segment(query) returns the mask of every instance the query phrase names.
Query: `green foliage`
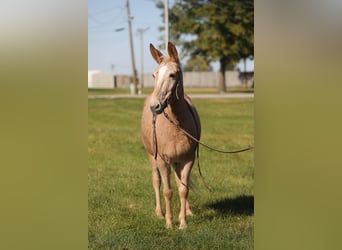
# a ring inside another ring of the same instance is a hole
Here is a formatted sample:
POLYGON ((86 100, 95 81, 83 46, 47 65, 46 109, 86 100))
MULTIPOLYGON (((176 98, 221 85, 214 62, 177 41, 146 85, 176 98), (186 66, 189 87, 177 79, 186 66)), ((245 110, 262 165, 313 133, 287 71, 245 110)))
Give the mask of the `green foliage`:
POLYGON ((238 61, 239 59, 254 55, 253 37, 254 31, 254 4, 252 0, 243 1, 235 0, 231 1, 213 0, 208 1, 176 1, 174 5, 170 8, 170 24, 171 38, 174 38, 181 43, 191 56, 204 55, 211 61, 224 60, 227 66, 238 61), (188 40, 190 38, 183 35, 192 35, 193 39, 188 40))
MULTIPOLYGON (((196 64, 192 63, 198 60, 199 64, 203 63, 203 56, 206 60, 205 61, 209 66, 209 62, 220 61, 220 71, 223 72, 228 68, 232 68, 242 58, 254 57, 254 2, 251 0, 232 0, 228 1, 222 0, 191 0, 189 1, 177 1, 171 6, 169 11, 170 27, 170 34, 171 40, 182 47, 183 54, 189 57, 189 61, 188 68, 196 64)), ((163 7, 162 0, 157 3, 158 8, 163 7)), ((223 76, 223 81, 224 87, 220 90, 225 90, 225 80, 223 76)))
MULTIPOLYGON (((146 153, 140 140, 140 121, 143 99, 99 99, 88 101, 88 162, 89 166, 88 179, 88 217, 89 225, 88 232, 89 249, 253 249, 254 207, 253 188, 254 164, 253 151, 231 155, 222 155, 200 148, 201 169, 206 181, 213 192, 206 191, 195 164, 192 174, 193 187, 191 188, 189 197, 194 216, 188 218, 188 227, 185 231, 177 229, 177 220, 179 209, 179 200, 173 176, 172 181, 174 194, 173 201, 174 229, 168 230, 164 228, 165 221, 157 219, 154 215, 154 193, 151 181, 151 171, 146 153)), ((226 99, 208 100, 199 100, 193 100, 201 116, 202 126, 202 137, 203 141, 223 149, 234 149, 253 144, 254 139, 253 132, 253 100, 230 100, 226 99)))
POLYGON ((187 62, 183 69, 185 71, 211 71, 212 68, 211 67, 207 59, 207 58, 202 55, 200 55, 196 57, 191 57, 187 62))

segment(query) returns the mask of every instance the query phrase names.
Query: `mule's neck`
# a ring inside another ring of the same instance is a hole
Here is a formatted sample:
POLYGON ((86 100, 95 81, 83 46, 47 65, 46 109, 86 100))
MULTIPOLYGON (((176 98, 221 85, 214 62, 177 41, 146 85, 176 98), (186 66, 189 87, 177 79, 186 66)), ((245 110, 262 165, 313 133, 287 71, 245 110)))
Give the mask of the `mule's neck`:
POLYGON ((174 94, 173 92, 172 96, 169 101, 169 111, 171 111, 171 115, 179 122, 182 121, 184 116, 186 116, 187 107, 186 106, 186 101, 184 97, 184 90, 182 78, 181 78, 175 89, 174 94))

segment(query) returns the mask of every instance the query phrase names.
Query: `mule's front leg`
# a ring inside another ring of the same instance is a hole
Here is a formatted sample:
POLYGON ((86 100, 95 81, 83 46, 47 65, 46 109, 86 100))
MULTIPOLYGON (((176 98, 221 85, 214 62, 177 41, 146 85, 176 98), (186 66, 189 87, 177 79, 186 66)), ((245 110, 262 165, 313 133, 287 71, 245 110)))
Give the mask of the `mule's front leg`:
POLYGON ((158 164, 158 168, 162 179, 163 185, 163 192, 165 200, 165 205, 166 209, 165 210, 166 228, 172 228, 172 214, 171 205, 172 193, 170 181, 170 166, 168 165, 164 162, 159 162, 158 164))
POLYGON ((189 204, 188 200, 189 184, 189 178, 191 170, 193 163, 193 161, 186 163, 184 166, 180 165, 176 166, 176 179, 178 187, 179 195, 181 204, 179 216, 179 220, 180 224, 178 228, 183 229, 187 227, 186 219, 186 215, 192 215, 189 204))
POLYGON ((156 162, 153 156, 150 155, 149 158, 152 169, 152 182, 155 193, 155 203, 156 201, 155 209, 155 213, 158 218, 164 218, 161 207, 160 194, 161 177, 160 176, 159 170, 158 170, 156 162))

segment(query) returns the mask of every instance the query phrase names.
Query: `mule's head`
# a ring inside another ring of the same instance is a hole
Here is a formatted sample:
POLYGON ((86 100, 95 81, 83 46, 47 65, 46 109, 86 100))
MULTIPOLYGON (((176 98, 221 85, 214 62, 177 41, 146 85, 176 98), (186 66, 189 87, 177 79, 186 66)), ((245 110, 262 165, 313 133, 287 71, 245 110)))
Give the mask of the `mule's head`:
POLYGON ((168 104, 169 104, 183 96, 182 87, 182 73, 179 62, 178 53, 174 45, 169 42, 168 45, 168 56, 165 56, 150 43, 150 50, 153 58, 159 65, 153 74, 154 80, 154 90, 151 97, 150 108, 153 114, 161 114, 168 104))

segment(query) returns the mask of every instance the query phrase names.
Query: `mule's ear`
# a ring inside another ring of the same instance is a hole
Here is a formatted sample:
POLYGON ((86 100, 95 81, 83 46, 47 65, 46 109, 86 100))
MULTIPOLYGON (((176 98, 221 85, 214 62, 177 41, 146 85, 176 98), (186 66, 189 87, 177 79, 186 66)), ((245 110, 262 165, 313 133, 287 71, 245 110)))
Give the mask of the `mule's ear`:
POLYGON ((155 61, 159 64, 161 63, 163 54, 158 50, 150 43, 150 50, 151 54, 155 61))
POLYGON ((171 61, 176 62, 178 62, 179 61, 178 54, 177 50, 173 43, 169 42, 168 43, 168 53, 170 57, 171 61))

